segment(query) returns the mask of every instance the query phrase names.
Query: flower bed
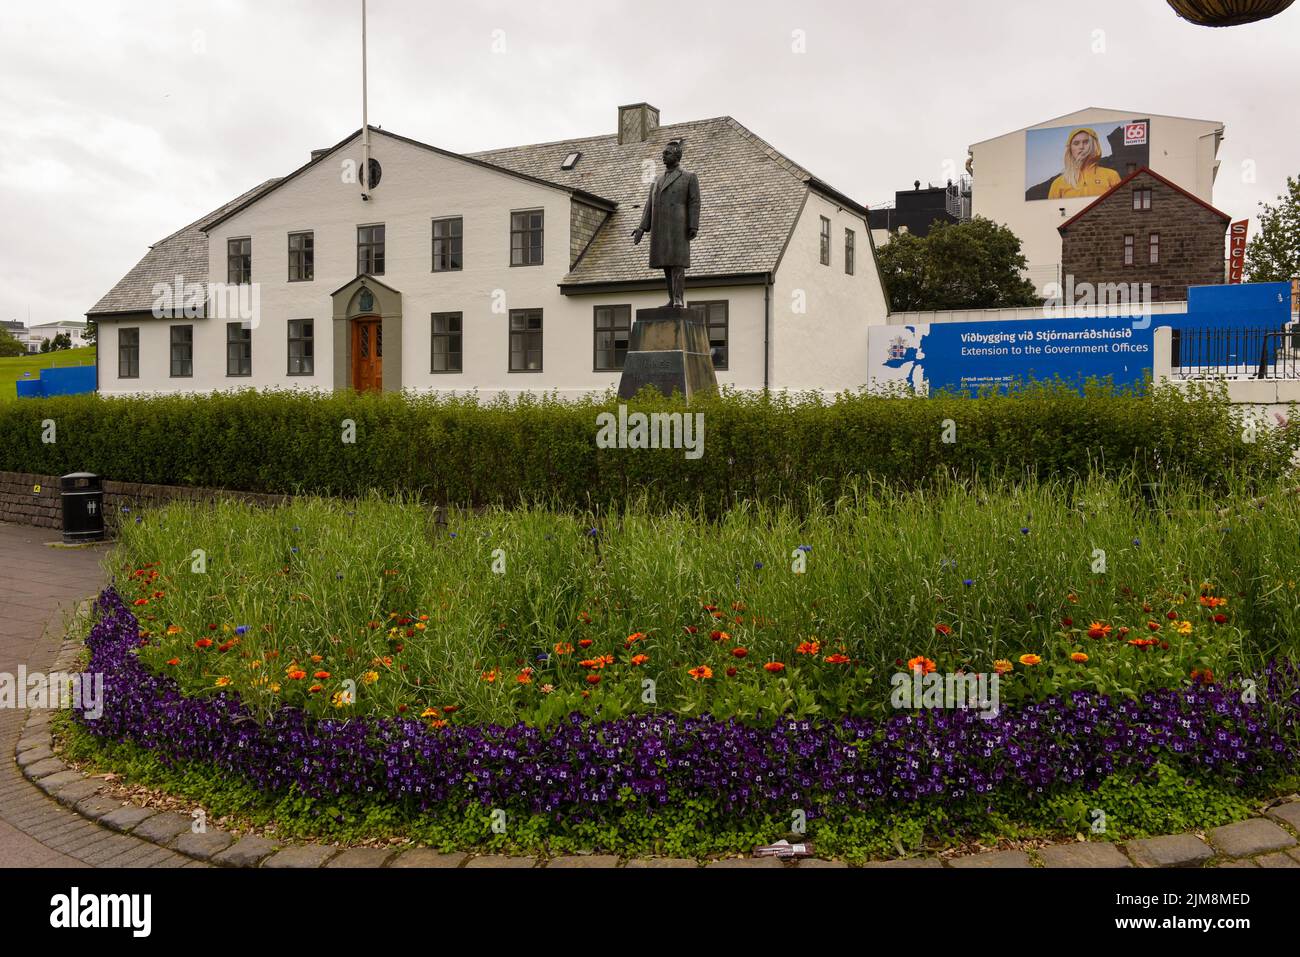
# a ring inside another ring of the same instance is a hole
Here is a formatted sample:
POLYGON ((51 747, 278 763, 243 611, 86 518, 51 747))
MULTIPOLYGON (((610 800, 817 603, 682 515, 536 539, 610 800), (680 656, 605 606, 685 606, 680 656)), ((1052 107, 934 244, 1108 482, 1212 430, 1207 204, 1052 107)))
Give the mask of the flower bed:
POLYGON ((1203 780, 1207 775, 1227 786, 1264 785, 1295 768, 1300 697, 1294 667, 1270 666, 1259 678, 1256 698, 1235 682, 1151 692, 1133 701, 1079 692, 1003 711, 992 720, 961 710, 896 715, 885 721, 862 719, 781 721, 767 728, 662 713, 598 722, 575 715, 544 729, 521 724, 430 728, 425 721, 398 719, 318 719, 289 707, 260 722, 227 691, 203 698, 185 697, 172 678, 150 672, 139 660, 139 623, 118 594, 109 588, 96 603, 99 617, 88 638, 91 670, 106 674, 103 717, 83 722, 97 737, 140 744, 164 763, 196 763, 269 792, 293 792, 310 798, 349 797, 395 804, 411 810, 497 808, 573 821, 597 821, 630 804, 649 813, 706 800, 725 814, 786 817, 799 808, 812 820, 904 807, 909 802, 939 802, 956 812, 1048 801, 1054 796, 1160 766, 1203 780))

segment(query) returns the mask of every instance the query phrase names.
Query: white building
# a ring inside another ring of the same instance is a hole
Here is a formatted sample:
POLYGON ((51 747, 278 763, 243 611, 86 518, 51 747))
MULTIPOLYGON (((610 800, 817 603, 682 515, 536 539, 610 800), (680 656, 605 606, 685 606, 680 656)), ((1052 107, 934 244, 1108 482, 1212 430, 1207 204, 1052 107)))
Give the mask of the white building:
POLYGON ((58 335, 67 333, 70 338, 72 348, 84 347, 91 344, 85 339, 86 323, 80 322, 57 321, 33 326, 28 330, 28 345, 29 351, 39 351, 40 343, 44 340, 52 340, 58 335))
POLYGON ((99 326, 99 390, 104 393, 205 391, 236 388, 403 389, 493 393, 552 392, 569 396, 616 387, 634 311, 666 302, 662 273, 648 268, 648 241, 636 247, 629 239, 667 142, 684 141, 684 167, 699 175, 703 211, 687 277, 687 301, 707 321, 720 383, 741 388, 839 391, 866 382, 867 328, 887 321, 887 307, 863 206, 819 180, 728 116, 661 127, 655 107, 637 104, 619 108, 617 134, 461 155, 372 128, 371 154, 380 172, 368 194, 356 181, 363 150, 360 130, 283 178, 271 179, 162 241, 87 313, 99 326), (244 311, 213 301, 187 312, 169 289, 220 283, 245 296, 244 311))
POLYGON ((1210 205, 1219 163, 1217 157, 1225 126, 1220 122, 1091 107, 971 145, 969 167, 973 175, 972 213, 1007 226, 1020 238, 1028 266, 1027 274, 1041 292, 1048 283, 1061 282, 1061 237, 1057 228, 1129 173, 1145 165, 1210 205), (1102 174, 1076 187, 1058 181, 1064 172, 1065 153, 1070 135, 1080 130, 1093 130, 1100 140, 1102 174))

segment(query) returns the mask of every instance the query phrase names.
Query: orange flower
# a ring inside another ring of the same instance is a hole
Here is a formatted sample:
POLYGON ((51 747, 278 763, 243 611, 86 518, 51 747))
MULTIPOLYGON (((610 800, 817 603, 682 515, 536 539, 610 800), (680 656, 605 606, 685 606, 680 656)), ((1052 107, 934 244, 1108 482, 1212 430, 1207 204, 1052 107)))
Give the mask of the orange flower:
POLYGON ((1209 668, 1204 669, 1194 668, 1190 671, 1190 676, 1193 683, 1199 683, 1207 686, 1213 684, 1214 680, 1213 672, 1209 668))
POLYGON ((694 680, 709 679, 713 677, 713 671, 706 665, 701 665, 697 667, 690 669, 688 673, 694 680))
POLYGON ((785 669, 785 665, 780 662, 770 661, 772 662, 765 663, 763 667, 767 671, 771 673, 779 673, 785 669))
POLYGON ((1022 665, 1031 666, 1035 666, 1041 663, 1041 657, 1035 654, 1029 653, 1020 656, 1019 661, 1022 665))
MULTIPOLYGON (((823 661, 833 664, 842 664, 847 663, 851 660, 847 655, 836 653, 826 657, 823 661)), ((933 662, 931 662, 931 671, 933 667, 933 662)))
POLYGON ((1147 626, 1149 630, 1153 631, 1159 631, 1161 627, 1161 623, 1154 621, 1148 621, 1147 626))
POLYGON ((179 634, 183 630, 181 626, 173 624, 168 626, 166 630, 166 634, 170 636, 172 635, 179 634))
POLYGON ((442 708, 444 714, 452 714, 459 710, 460 706, 456 705, 449 705, 442 708))
POLYGON ((641 640, 645 637, 644 633, 636 632, 627 637, 625 640, 625 646, 629 646, 634 643, 641 640))
POLYGON ((323 685, 316 683, 308 688, 309 693, 318 693, 324 690, 323 685))
MULTIPOLYGON (((917 656, 909 660, 907 664, 909 671, 920 669, 924 675, 934 672, 937 666, 934 661, 923 656, 917 656)), ((842 656, 831 656, 834 657, 844 657, 842 656)))
POLYGON ((587 611, 583 610, 578 613, 578 620, 587 625, 592 622, 592 617, 587 611))
POLYGON ((447 720, 439 719, 429 722, 428 728, 435 729, 446 727, 448 723, 447 720))
POLYGON ((176 666, 180 664, 180 659, 175 657, 168 660, 167 664, 171 666, 176 666))
POLYGON ((1087 631, 1088 637, 1094 639, 1102 639, 1108 637, 1112 630, 1112 626, 1096 622, 1092 622, 1087 631))
POLYGON ((579 647, 584 649, 590 647, 594 642, 590 639, 581 639, 578 643, 579 647))
POLYGON ((221 676, 216 679, 215 684, 216 687, 226 687, 230 685, 232 680, 229 676, 221 676))
POLYGON ((292 667, 286 672, 286 676, 291 680, 301 680, 306 678, 306 672, 298 668, 292 667))
POLYGON ((320 680, 325 680, 330 678, 330 672, 323 670, 319 670, 313 674, 313 678, 320 680))
POLYGON ((1089 656, 1087 654, 1080 652, 1075 652, 1070 655, 1071 660, 1076 663, 1085 663, 1089 660, 1089 656))
POLYGON ((586 681, 590 684, 594 685, 599 683, 601 680, 601 676, 597 674, 588 674, 586 677, 586 681))
POLYGON ((496 669, 491 669, 493 670, 486 671, 481 674, 481 680, 490 683, 492 683, 496 681, 498 677, 498 673, 496 669))
POLYGON ((736 658, 741 659, 747 656, 748 650, 743 647, 736 647, 731 649, 731 654, 736 658))
POLYGON ((710 638, 715 641, 730 641, 730 635, 724 631, 715 630, 710 632, 710 638))
POLYGON ((801 642, 796 649, 797 653, 805 655, 815 655, 819 653, 820 649, 820 642, 816 640, 801 642))
POLYGON ((518 684, 528 684, 532 682, 532 672, 531 668, 526 668, 518 674, 516 679, 518 684))
POLYGON ((314 654, 310 656, 311 662, 316 663, 320 663, 324 658, 318 654, 314 654))
POLYGON ((573 653, 573 645, 565 642, 561 642, 554 645, 554 652, 558 655, 563 655, 573 653))
POLYGON ((205 649, 209 648, 213 645, 213 641, 208 638, 202 638, 195 641, 194 646, 198 649, 205 649))
POLYGON ((137 607, 144 606, 149 604, 148 598, 142 598, 138 598, 133 601, 133 605, 137 607))
POLYGON ((649 656, 644 654, 637 654, 630 659, 631 663, 636 666, 642 665, 649 660, 649 656))
POLYGON ((999 659, 994 661, 994 669, 995 673, 1001 675, 1009 673, 1014 670, 1014 666, 1011 661, 1004 659, 999 659))
POLYGON ((952 630, 950 626, 944 623, 936 623, 935 628, 937 633, 945 636, 950 635, 952 630))

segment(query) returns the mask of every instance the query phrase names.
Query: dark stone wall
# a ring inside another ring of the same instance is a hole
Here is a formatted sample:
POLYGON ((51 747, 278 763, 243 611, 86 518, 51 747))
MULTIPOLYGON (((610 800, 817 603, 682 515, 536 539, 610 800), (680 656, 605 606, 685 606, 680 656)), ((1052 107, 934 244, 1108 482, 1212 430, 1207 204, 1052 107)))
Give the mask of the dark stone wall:
MULTIPOLYGON (((110 530, 133 514, 177 500, 210 502, 229 499, 267 506, 283 504, 289 500, 289 496, 200 488, 155 485, 104 481, 104 510, 106 525, 110 530)), ((59 477, 26 473, 0 471, 0 521, 50 528, 62 528, 62 517, 59 477)))
POLYGON ((1075 283, 1108 284, 1151 283, 1155 301, 1178 301, 1187 299, 1187 286, 1221 284, 1225 281, 1225 236, 1228 223, 1200 203, 1146 173, 1139 173, 1132 181, 1098 203, 1061 233, 1063 273, 1074 277, 1075 283), (1152 192, 1151 210, 1133 210, 1133 190, 1150 188, 1152 192), (1124 235, 1134 235, 1134 265, 1124 266, 1124 235), (1159 264, 1149 263, 1149 235, 1159 233, 1159 264))

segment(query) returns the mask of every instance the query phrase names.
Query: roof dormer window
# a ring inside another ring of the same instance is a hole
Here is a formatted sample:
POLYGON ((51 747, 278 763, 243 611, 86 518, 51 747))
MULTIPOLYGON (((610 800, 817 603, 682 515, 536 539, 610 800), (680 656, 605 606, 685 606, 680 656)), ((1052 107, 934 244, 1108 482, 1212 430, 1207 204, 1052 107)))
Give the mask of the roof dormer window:
POLYGON ((581 151, 575 151, 569 153, 562 162, 561 169, 566 171, 573 170, 582 155, 581 151))

